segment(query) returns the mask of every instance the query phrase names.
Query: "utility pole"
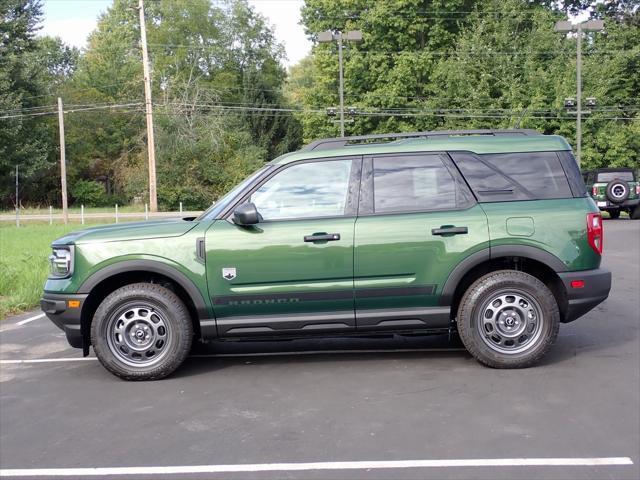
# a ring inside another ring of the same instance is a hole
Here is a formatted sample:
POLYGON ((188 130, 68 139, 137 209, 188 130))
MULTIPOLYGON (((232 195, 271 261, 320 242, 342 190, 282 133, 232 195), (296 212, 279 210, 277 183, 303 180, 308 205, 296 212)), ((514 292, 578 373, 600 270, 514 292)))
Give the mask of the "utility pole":
POLYGON ((151 78, 147 46, 144 6, 143 0, 139 0, 139 7, 138 5, 140 23, 141 39, 141 43, 143 62, 144 87, 145 91, 146 118, 148 151, 149 194, 149 202, 151 212, 157 212, 156 173, 155 146, 153 123, 152 95, 151 88, 151 78))
POLYGON ((344 126, 345 122, 344 117, 344 89, 343 66, 343 40, 346 40, 354 42, 362 42, 362 31, 357 30, 353 31, 349 31, 344 33, 340 32, 335 33, 330 30, 318 33, 318 41, 321 43, 328 43, 336 41, 338 45, 339 69, 339 88, 340 110, 340 131, 341 137, 345 137, 345 130, 344 126))
POLYGON ((577 36, 576 51, 577 49, 576 68, 576 82, 577 86, 576 111, 576 160, 579 167, 581 165, 582 147, 582 80, 581 74, 582 66, 582 32, 596 32, 604 30, 604 21, 600 20, 589 20, 575 25, 568 21, 557 21, 554 28, 555 32, 564 33, 576 32, 577 36))
POLYGON ((61 180, 62 202, 64 222, 66 225, 68 222, 68 212, 67 193, 66 170, 65 134, 64 127, 64 117, 62 99, 58 96, 58 112, 59 124, 60 146, 60 162, 61 180))
POLYGON ((18 227, 20 226, 19 213, 19 168, 18 164, 16 164, 15 173, 15 198, 16 220, 16 226, 18 227))

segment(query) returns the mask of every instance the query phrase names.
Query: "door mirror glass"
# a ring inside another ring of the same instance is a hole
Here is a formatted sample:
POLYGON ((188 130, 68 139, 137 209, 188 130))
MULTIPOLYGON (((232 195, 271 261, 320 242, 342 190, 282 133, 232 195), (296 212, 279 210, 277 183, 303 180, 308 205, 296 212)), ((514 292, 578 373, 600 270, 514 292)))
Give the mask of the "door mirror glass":
POLYGON ((260 216, 256 207, 253 203, 244 203, 236 208, 234 211, 233 220, 235 224, 245 226, 254 225, 260 222, 260 216))

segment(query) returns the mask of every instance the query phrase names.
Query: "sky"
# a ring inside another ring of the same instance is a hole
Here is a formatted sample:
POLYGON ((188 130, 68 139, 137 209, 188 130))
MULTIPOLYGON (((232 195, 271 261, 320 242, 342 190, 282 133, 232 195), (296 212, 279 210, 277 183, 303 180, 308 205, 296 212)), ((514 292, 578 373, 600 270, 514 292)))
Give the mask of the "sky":
MULTIPOLYGON (((39 34, 59 37, 66 43, 81 48, 86 46, 86 40, 90 32, 95 28, 98 16, 111 5, 112 0, 44 0, 44 18, 43 27, 39 34)), ((287 57, 287 66, 294 65, 310 51, 311 45, 304 34, 303 26, 299 25, 300 17, 300 9, 303 4, 303 0, 249 0, 248 3, 264 16, 274 29, 277 40, 285 46, 287 57)))

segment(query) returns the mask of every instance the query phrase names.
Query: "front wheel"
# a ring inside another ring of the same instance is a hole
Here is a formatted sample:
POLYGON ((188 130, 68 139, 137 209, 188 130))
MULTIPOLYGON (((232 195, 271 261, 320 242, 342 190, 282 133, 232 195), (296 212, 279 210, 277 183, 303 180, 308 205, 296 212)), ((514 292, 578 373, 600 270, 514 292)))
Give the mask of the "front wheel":
POLYGON ((636 205, 631 211, 630 209, 629 215, 631 219, 636 220, 640 219, 640 205, 636 205))
POLYGON ((546 354, 557 337, 560 319, 558 305, 551 291, 538 279, 524 272, 504 270, 490 273, 480 278, 469 287, 462 298, 458 312, 457 325, 461 339, 468 351, 481 363, 494 368, 521 368, 534 365, 546 354))
POLYGON ((190 350, 193 334, 191 319, 188 310, 178 296, 170 290, 160 285, 148 283, 137 283, 122 287, 108 295, 99 306, 94 316, 91 328, 91 339, 96 355, 104 367, 115 375, 127 380, 157 380, 170 374, 183 362, 190 350))

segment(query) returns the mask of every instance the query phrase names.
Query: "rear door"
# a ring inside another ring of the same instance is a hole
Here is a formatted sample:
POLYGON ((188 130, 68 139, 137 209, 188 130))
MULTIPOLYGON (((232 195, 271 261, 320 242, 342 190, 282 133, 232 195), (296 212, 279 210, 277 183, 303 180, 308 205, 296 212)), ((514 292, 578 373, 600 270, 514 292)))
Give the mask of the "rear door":
POLYGON ((363 164, 363 178, 359 213, 355 228, 354 275, 356 322, 358 330, 442 328, 449 325, 449 306, 439 306, 444 284, 455 266, 466 257, 489 246, 487 219, 450 159, 445 154, 423 153, 365 157, 363 164))
POLYGON ((238 226, 229 219, 215 221, 206 236, 206 263, 208 283, 220 336, 242 336, 349 331, 355 328, 353 297, 353 236, 361 159, 350 157, 302 162, 284 166, 255 187, 244 200, 255 204, 263 219, 255 226, 238 226))

